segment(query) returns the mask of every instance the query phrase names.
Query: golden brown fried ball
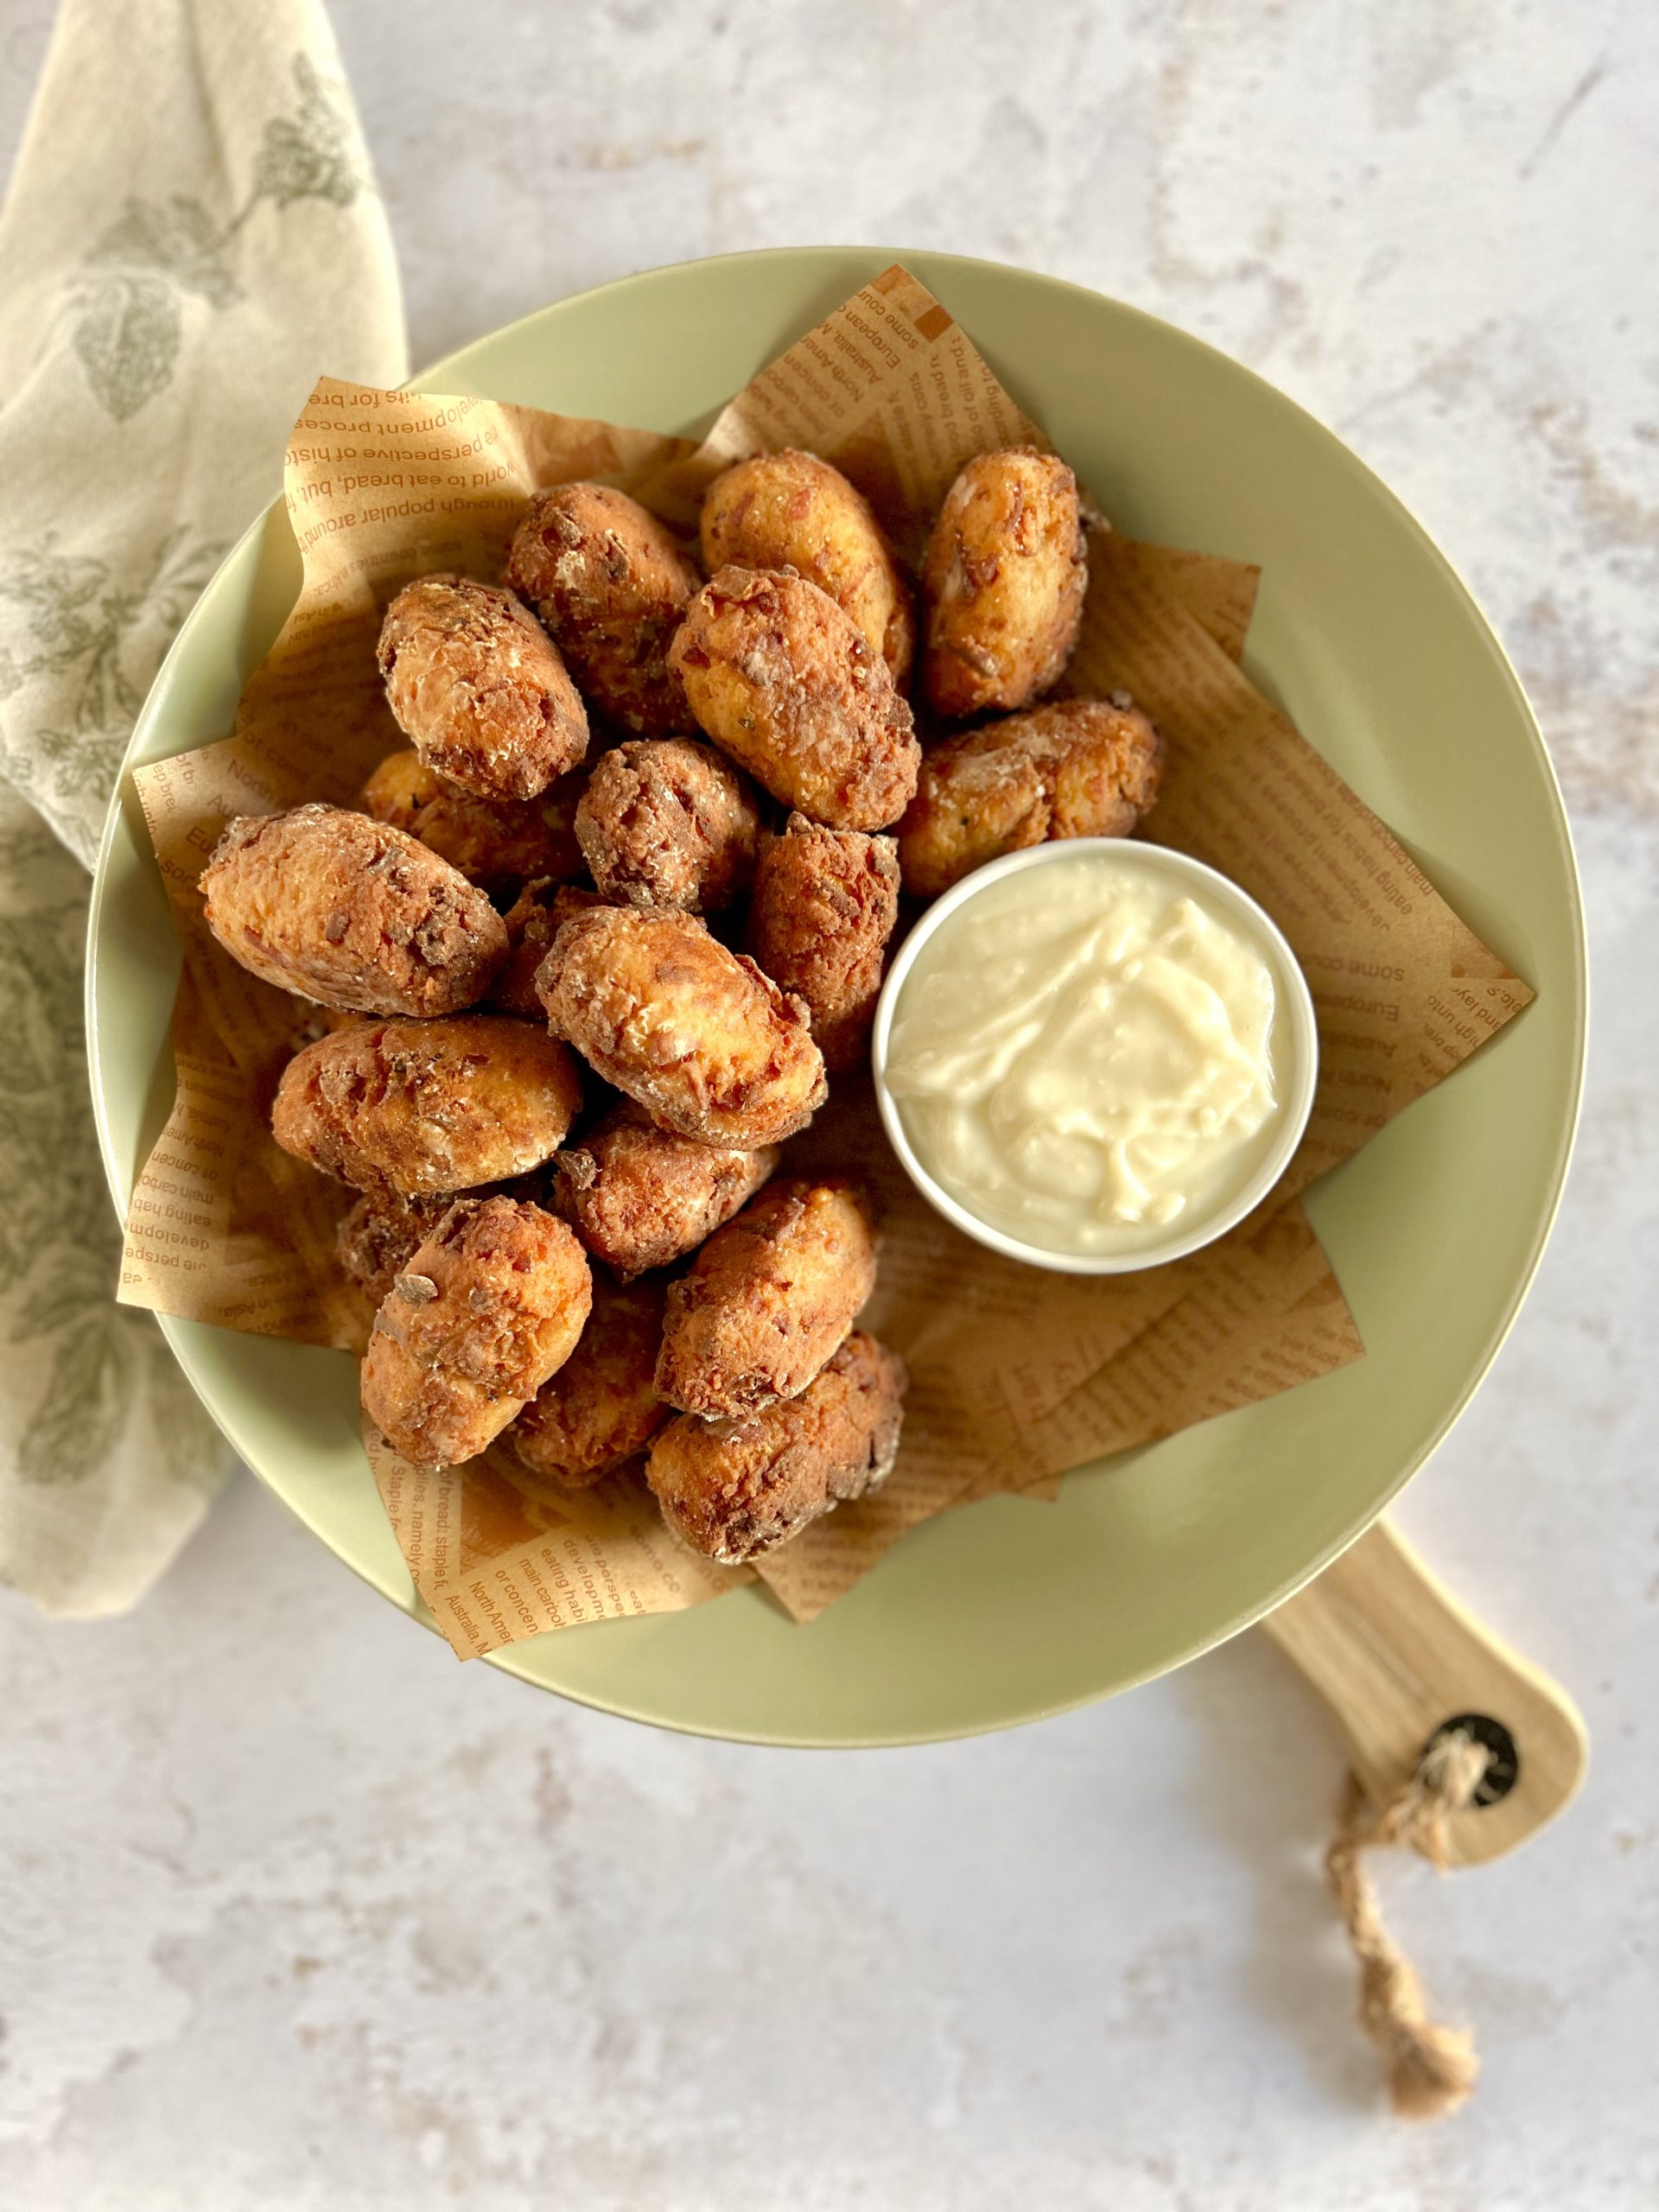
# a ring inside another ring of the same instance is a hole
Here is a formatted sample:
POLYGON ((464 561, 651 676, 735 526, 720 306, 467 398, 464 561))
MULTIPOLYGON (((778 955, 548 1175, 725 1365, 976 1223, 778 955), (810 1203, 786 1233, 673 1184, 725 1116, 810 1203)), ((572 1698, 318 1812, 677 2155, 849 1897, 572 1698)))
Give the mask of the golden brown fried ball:
POLYGON ((702 1246, 689 1272, 671 1288, 656 1382, 659 1395, 681 1410, 705 1416, 734 1416, 800 1395, 841 1344, 874 1286, 877 1240, 868 1207, 857 1192, 844 1181, 772 1183, 702 1246))
POLYGON ((394 1277, 406 1268, 416 1251, 454 1201, 449 1193, 410 1198, 385 1189, 359 1195, 336 1228, 336 1253, 345 1274, 377 1308, 391 1290, 394 1277))
POLYGON ((908 704, 895 688, 885 662, 834 599, 802 576, 729 566, 720 570, 690 603, 670 652, 701 727, 776 798, 832 826, 874 831, 896 819, 912 797, 920 754, 908 704))
POLYGON ((748 946, 756 961, 781 988, 802 997, 810 1010, 814 1037, 831 1072, 855 1065, 866 1050, 880 986, 885 951, 897 918, 900 883, 897 846, 893 837, 822 828, 797 813, 790 817, 785 835, 763 840, 748 918, 748 946))
POLYGON ((898 1457, 906 1377, 903 1363, 867 1333, 854 1332, 802 1395, 746 1416, 703 1421, 684 1414, 658 1432, 648 1461, 647 1478, 668 1525, 688 1546, 724 1564, 738 1565, 778 1548, 836 1504, 869 1494, 887 1478, 898 1457))
POLYGON ((947 494, 925 550, 922 577, 925 609, 924 671, 928 700, 938 712, 950 716, 1022 707, 1058 681, 1077 642, 1087 580, 1086 553, 1075 477, 1058 457, 1026 447, 979 455, 966 464, 947 494))
POLYGON ((756 795, 747 779, 710 747, 687 738, 626 741, 601 757, 575 813, 575 833, 599 893, 616 903, 712 912, 728 906, 753 879, 760 824, 756 795))
POLYGON ((506 582, 538 612, 586 696, 607 718, 633 735, 662 736, 692 728, 682 684, 666 664, 667 648, 698 582, 696 572, 664 526, 643 506, 620 491, 585 482, 559 486, 534 498, 512 542, 506 582))
POLYGON ((625 1279, 667 1265, 695 1249, 736 1213, 773 1173, 780 1154, 775 1146, 744 1149, 703 1143, 657 1126, 644 1108, 628 1100, 606 1116, 579 1142, 560 1152, 556 1161, 555 1201, 575 1225, 586 1248, 625 1279))
POLYGON ((645 1107, 659 1123, 705 1143, 749 1148, 780 1141, 804 1128, 828 1092, 821 1058, 801 1001, 785 995, 748 958, 728 952, 696 917, 672 911, 640 912, 604 906, 579 914, 563 925, 537 976, 537 988, 554 1035, 568 1039, 605 1079, 645 1107))
POLYGON ((760 571, 792 568, 842 607, 874 651, 882 655, 899 689, 906 683, 913 654, 916 626, 910 594, 886 537, 867 501, 841 473, 812 454, 787 449, 738 462, 716 478, 705 496, 701 518, 701 548, 704 568, 711 575, 729 563, 760 571))
POLYGON ((569 1357, 586 1325, 591 1301, 591 1276, 586 1258, 569 1228, 534 1205, 498 1196, 454 1203, 397 1276, 378 1313, 361 1372, 361 1404, 396 1450, 417 1464, 444 1465, 468 1459, 485 1449, 569 1357))
POLYGON ((330 804, 309 804, 277 816, 236 817, 227 825, 200 880, 207 924, 225 950, 261 979, 337 1009, 431 1018, 455 1012, 481 998, 506 951, 505 930, 485 893, 421 842, 400 830, 330 804))
POLYGON ((915 896, 934 897, 985 861, 1048 840, 1128 835, 1156 801, 1163 767, 1162 743, 1151 721, 1121 693, 1110 701, 1071 699, 994 722, 932 747, 925 760, 918 793, 899 829, 899 849, 905 892, 915 896))
POLYGON ((575 810, 587 779, 581 772, 560 778, 532 800, 518 801, 485 800, 445 783, 411 748, 392 753, 378 764, 365 785, 358 804, 367 816, 408 832, 474 881, 486 886, 531 878, 575 879, 583 873, 583 857, 575 833, 575 810))
POLYGON ((283 1073, 272 1111, 272 1133, 283 1149, 360 1190, 392 1190, 410 1196, 469 1190, 527 1173, 553 1156, 582 1102, 578 1068, 565 1048, 532 1025, 491 1015, 469 1015, 440 1022, 368 1024, 322 1038, 295 1056, 283 1073))
POLYGON ((388 823, 412 836, 418 834, 416 825, 423 810, 435 799, 448 795, 460 798, 467 798, 429 769, 414 747, 401 747, 385 755, 371 773, 359 796, 358 809, 374 820, 388 823))
POLYGON ((516 1418, 505 1435, 520 1463, 533 1475, 564 1490, 586 1488, 641 1451, 670 1414, 655 1390, 653 1377, 662 1326, 664 1287, 659 1280, 646 1280, 621 1288, 595 1279, 592 1313, 573 1354, 516 1418))
POLYGON ((508 956, 492 988, 487 1004, 493 1010, 542 1023, 546 1016, 535 987, 535 975, 563 922, 588 908, 609 903, 595 893, 577 885, 543 879, 526 882, 504 918, 509 942, 508 956))
POLYGON ((539 624, 509 591, 456 575, 439 574, 420 577, 397 594, 385 611, 377 653, 393 717, 427 765, 455 785, 488 801, 528 800, 584 760, 589 741, 586 710, 559 653, 539 624))

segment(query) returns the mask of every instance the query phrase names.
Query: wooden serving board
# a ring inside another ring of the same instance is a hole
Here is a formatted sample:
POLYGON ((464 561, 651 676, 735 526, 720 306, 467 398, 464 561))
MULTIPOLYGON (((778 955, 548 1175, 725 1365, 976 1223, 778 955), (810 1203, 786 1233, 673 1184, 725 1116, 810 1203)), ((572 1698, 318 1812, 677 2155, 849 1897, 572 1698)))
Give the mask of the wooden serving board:
POLYGON ((1448 1851, 1452 1865, 1471 1865, 1497 1858, 1526 1840, 1571 1802, 1586 1772, 1589 1748, 1582 1719, 1565 1691, 1475 1619, 1435 1578, 1387 1519, 1380 1521, 1319 1576, 1266 1618, 1262 1625, 1329 1705, 1349 1739, 1357 1770, 1370 1795, 1380 1804, 1414 1771, 1431 1742, 1453 1721, 1466 1726, 1494 1755, 1479 1801, 1448 1823, 1448 1851))

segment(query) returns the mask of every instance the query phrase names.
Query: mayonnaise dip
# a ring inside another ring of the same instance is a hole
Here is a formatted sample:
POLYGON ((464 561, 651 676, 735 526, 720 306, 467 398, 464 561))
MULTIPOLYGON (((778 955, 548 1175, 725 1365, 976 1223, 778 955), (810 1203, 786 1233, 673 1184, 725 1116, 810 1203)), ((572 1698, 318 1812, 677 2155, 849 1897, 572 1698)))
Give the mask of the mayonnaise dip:
POLYGON ((1270 944, 1226 903, 1157 867, 1158 854, 1125 841, 1004 874, 943 917, 901 981, 887 1040, 883 1075, 906 1134, 923 1167, 970 1215, 1022 1243, 1066 1255, 1128 1255, 1168 1243, 1237 1198, 1272 1152, 1285 1112, 1286 1047, 1270 944))

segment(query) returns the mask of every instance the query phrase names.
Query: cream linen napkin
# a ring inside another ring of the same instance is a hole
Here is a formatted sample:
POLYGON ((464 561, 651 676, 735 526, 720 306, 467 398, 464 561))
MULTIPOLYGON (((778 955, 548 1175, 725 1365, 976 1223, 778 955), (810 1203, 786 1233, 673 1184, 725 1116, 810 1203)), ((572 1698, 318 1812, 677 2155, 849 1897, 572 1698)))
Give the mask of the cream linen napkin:
POLYGON ((86 1085, 80 1007, 87 875, 130 726, 168 642, 228 545, 279 487, 285 435, 320 372, 391 385, 406 374, 400 295, 389 233, 327 19, 317 0, 64 0, 0 224, 0 1577, 62 1616, 105 1615, 132 1605, 165 1567, 203 1516, 228 1457, 149 1317, 111 1302, 120 1244, 97 1152, 86 1085))

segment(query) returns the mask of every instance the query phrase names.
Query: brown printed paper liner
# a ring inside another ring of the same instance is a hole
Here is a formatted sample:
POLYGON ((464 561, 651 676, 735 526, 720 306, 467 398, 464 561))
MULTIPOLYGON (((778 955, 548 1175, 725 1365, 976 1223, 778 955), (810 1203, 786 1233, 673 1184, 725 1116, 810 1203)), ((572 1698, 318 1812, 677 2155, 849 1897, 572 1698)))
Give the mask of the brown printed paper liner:
MULTIPOLYGON (((1352 1319, 1294 1194, 1471 1052, 1532 995, 1466 929, 1382 825, 1238 668, 1258 576, 1248 565, 1122 538, 1101 523, 1091 531, 1091 586, 1071 688, 1128 688, 1164 727, 1172 765, 1151 830, 1242 880, 1284 926, 1319 1002, 1323 1076, 1307 1141, 1270 1205, 1213 1248, 1167 1268, 1096 1281, 1022 1268, 963 1238, 922 1203, 885 1143, 866 1082, 845 1080, 787 1164, 856 1168, 885 1210, 880 1283, 863 1320, 907 1359, 912 1377, 899 1460, 880 1492, 819 1522, 757 1570, 796 1618, 810 1618, 867 1572, 908 1527, 995 1490, 1051 1495, 1059 1471, 1311 1379, 1359 1355, 1352 1319)), ((347 1196, 279 1152, 266 1128, 270 1092, 308 1011, 232 963, 202 926, 196 880, 227 816, 324 798, 348 804, 377 760, 402 742, 385 707, 372 651, 385 602, 412 575, 447 567, 494 579, 524 498, 551 483, 594 476, 623 486, 690 539, 702 489, 733 458, 792 443, 819 452, 858 483, 911 560, 954 474, 972 454, 1015 441, 1045 443, 940 302, 900 268, 888 270, 756 377, 701 443, 480 400, 320 383, 289 445, 284 494, 305 567, 300 601, 244 693, 232 738, 138 772, 137 785, 186 953, 174 1028, 179 1096, 130 1205, 120 1295, 128 1303, 301 1341, 359 1346, 364 1314, 334 1268, 333 1230, 347 1196)), ((635 1469, 579 1497, 550 1500, 499 1450, 463 1469, 413 1469, 375 1440, 371 1462, 417 1586, 462 1656, 575 1620, 682 1609, 748 1578, 695 1559, 667 1538, 635 1469)))
POLYGON ((707 1602, 751 1579, 748 1569, 723 1567, 691 1552, 671 1537, 636 1468, 620 1471, 585 1491, 558 1497, 537 1484, 499 1447, 461 1470, 417 1466, 400 1458, 365 1421, 364 1444, 382 1499, 419 1593, 448 1641, 461 1658, 476 1656, 544 1630, 687 1609, 707 1602))

